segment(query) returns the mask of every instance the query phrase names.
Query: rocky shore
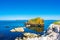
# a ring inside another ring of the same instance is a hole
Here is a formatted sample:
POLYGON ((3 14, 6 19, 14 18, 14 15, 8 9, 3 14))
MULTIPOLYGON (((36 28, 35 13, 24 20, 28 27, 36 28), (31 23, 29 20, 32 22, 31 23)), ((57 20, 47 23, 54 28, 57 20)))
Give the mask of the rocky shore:
POLYGON ((24 33, 25 37, 22 38, 24 39, 22 39, 19 37, 18 36, 15 40, 60 40, 60 25, 52 23, 49 27, 47 31, 46 30, 45 34, 40 36, 41 35, 30 33, 24 33))
POLYGON ((24 36, 26 36, 21 39, 21 37, 18 37, 14 39, 16 40, 40 40, 41 37, 39 35, 32 33, 24 33, 24 36))
MULTIPOLYGON (((37 34, 33 33, 23 33, 24 37, 23 35, 23 38, 19 37, 16 37, 15 40, 60 40, 60 20, 59 22, 55 22, 51 24, 47 30, 48 31, 44 31, 44 35, 37 34)), ((24 32, 24 28, 20 27, 16 28, 13 29, 9 31, 13 32, 24 32)))

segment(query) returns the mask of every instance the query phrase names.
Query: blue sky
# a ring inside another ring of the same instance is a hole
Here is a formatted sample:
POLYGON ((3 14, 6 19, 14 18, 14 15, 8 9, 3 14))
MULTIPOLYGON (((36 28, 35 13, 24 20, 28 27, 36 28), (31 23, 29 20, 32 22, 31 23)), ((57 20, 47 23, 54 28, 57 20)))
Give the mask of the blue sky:
POLYGON ((60 0, 0 0, 0 20, 16 20, 25 19, 29 19, 37 17, 40 17, 46 20, 50 20, 48 19, 53 20, 60 20, 60 0))

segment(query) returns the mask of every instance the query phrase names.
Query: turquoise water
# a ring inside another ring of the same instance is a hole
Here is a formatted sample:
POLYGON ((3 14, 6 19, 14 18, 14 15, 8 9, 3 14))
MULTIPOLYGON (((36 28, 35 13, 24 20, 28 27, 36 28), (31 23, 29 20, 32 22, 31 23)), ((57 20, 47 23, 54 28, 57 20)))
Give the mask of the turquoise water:
MULTIPOLYGON (((5 20, 6 21, 3 20, 1 21, 0 22, 0 40, 13 40, 17 37, 23 37, 23 33, 19 32, 10 32, 11 29, 19 27, 25 27, 25 25, 24 25, 26 21, 27 23, 27 20, 16 20, 18 21, 14 20, 9 20, 11 21, 5 20)), ((56 20, 45 20, 44 23, 44 30, 47 30, 48 26, 56 20)), ((28 28, 23 29, 26 31, 24 32, 29 32, 39 34, 43 34, 43 32, 39 32, 39 33, 28 29, 28 28)))

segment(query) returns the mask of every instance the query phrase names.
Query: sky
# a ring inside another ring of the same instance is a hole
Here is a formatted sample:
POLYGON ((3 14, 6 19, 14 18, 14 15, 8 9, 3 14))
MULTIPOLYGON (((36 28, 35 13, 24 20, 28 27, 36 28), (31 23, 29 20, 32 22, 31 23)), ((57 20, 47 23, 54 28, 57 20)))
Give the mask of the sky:
POLYGON ((45 20, 60 20, 60 0, 0 0, 0 20, 22 20, 34 18, 39 17, 43 18, 45 20))

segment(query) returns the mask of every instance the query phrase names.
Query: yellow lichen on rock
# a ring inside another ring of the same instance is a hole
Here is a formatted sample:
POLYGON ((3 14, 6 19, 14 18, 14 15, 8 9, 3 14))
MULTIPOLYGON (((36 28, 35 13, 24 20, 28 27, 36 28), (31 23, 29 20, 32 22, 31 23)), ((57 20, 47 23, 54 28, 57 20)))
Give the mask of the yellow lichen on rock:
POLYGON ((29 23, 34 24, 44 24, 44 23, 43 19, 38 17, 39 18, 32 19, 28 21, 29 23))

